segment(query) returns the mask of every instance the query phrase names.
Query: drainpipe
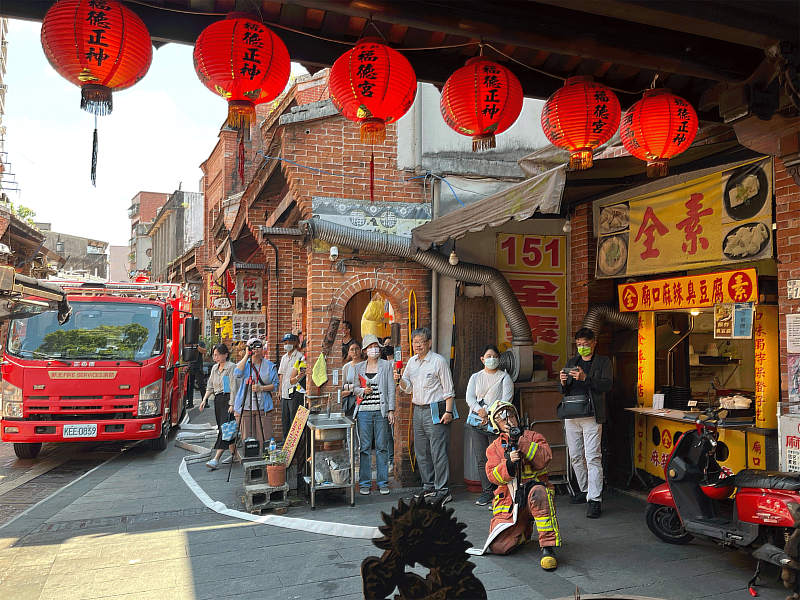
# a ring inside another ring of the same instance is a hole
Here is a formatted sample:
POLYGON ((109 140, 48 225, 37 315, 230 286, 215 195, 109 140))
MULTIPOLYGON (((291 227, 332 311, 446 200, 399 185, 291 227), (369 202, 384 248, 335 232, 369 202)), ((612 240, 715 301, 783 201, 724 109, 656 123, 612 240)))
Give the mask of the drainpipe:
MULTIPOLYGON (((431 311, 432 315, 431 322, 431 328, 434 342, 433 345, 439 354, 443 354, 438 346, 439 287, 439 273, 435 271, 431 271, 432 282, 431 289, 431 311)), ((440 210, 441 188, 441 182, 438 178, 433 180, 432 217, 434 221, 439 217, 440 210)), ((439 252, 435 246, 433 250, 439 252)))

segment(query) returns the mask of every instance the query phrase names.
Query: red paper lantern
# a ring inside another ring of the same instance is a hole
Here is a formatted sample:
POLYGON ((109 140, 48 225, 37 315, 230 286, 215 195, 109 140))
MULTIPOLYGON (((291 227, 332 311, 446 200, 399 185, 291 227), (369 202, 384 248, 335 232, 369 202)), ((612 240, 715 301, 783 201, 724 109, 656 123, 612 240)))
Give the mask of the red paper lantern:
POLYGON ((208 89, 228 100, 228 123, 233 127, 249 128, 251 118, 255 117, 255 104, 274 100, 283 92, 289 79, 291 68, 289 53, 281 39, 249 13, 230 13, 225 20, 214 23, 201 32, 195 45, 193 58, 196 72, 201 81, 208 89))
POLYGON ((361 124, 361 141, 365 143, 379 143, 385 141, 385 124, 396 121, 408 111, 415 99, 417 84, 415 72, 406 58, 377 38, 362 38, 355 47, 337 59, 329 73, 329 88, 335 106, 348 120, 361 124))
POLYGON ((440 103, 441 114, 446 122, 455 132, 473 137, 473 152, 496 147, 495 136, 511 127, 520 115, 523 104, 522 86, 517 78, 511 71, 483 56, 470 58, 464 66, 453 73, 443 87, 440 103))
POLYGON ((142 20, 132 11, 115 0, 61 0, 52 6, 45 15, 41 31, 41 41, 45 56, 55 70, 63 77, 81 88, 81 108, 98 116, 112 113, 112 92, 122 90, 132 86, 144 77, 152 61, 152 45, 150 35, 142 20))
POLYGON ((612 137, 619 126, 621 111, 618 99, 610 89, 583 76, 568 78, 564 86, 553 94, 546 103, 542 111, 541 122, 545 134, 549 141, 559 147, 570 151, 570 167, 575 170, 584 170, 592 167, 594 150, 612 137))
POLYGON ((666 176, 669 171, 669 159, 682 153, 690 147, 698 131, 698 118, 692 106, 683 99, 672 94, 669 89, 660 88, 646 91, 643 98, 626 111, 621 124, 621 139, 624 146, 630 154, 647 162, 647 175, 654 178, 666 176))

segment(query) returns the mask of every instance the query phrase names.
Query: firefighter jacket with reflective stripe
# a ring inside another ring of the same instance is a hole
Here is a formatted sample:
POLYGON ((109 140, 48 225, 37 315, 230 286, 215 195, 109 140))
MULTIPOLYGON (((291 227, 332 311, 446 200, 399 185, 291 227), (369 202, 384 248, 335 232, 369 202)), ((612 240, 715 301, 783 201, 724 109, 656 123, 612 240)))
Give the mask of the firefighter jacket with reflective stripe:
POLYGON ((539 481, 549 488, 547 467, 552 458, 552 452, 547 442, 543 436, 533 431, 525 430, 517 445, 523 459, 517 465, 518 473, 513 476, 509 474, 506 462, 506 446, 508 442, 507 434, 502 434, 486 449, 487 461, 485 469, 490 482, 497 485, 493 506, 492 531, 499 523, 512 523, 516 520, 513 509, 514 501, 513 495, 507 484, 513 480, 518 480, 522 489, 529 481, 539 481))

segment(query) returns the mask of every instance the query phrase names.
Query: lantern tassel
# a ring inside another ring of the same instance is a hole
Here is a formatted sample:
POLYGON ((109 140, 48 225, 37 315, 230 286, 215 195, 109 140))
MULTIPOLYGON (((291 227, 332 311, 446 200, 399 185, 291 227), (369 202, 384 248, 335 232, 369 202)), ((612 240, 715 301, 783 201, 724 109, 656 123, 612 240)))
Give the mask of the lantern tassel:
POLYGON ((374 202, 374 151, 371 155, 370 166, 370 198, 371 202, 374 202))
POLYGON ((363 121, 360 127, 360 138, 362 143, 371 145, 383 143, 385 140, 385 124, 382 119, 370 118, 363 121))
POLYGON ((475 152, 496 148, 496 139, 494 133, 486 133, 477 135, 472 138, 472 151, 475 152))
POLYGON ((593 166, 593 152, 591 148, 580 148, 571 152, 570 157, 570 169, 574 171, 587 170, 593 166))
POLYGON ((241 100, 231 100, 228 105, 228 125, 233 128, 238 129, 250 129, 252 121, 256 116, 255 105, 253 102, 241 100))
POLYGON ((647 174, 648 178, 659 178, 667 176, 669 173, 669 159, 662 159, 660 160, 651 161, 647 163, 647 174))
POLYGON ((98 140, 97 119, 97 115, 95 115, 95 126, 93 136, 93 143, 91 165, 91 182, 94 187, 96 187, 96 172, 97 168, 98 148, 98 140))
POLYGON ((94 84, 86 84, 81 89, 81 101, 80 108, 97 116, 105 116, 111 114, 113 109, 112 90, 106 86, 94 84))
POLYGON ((244 186, 245 164, 245 152, 244 137, 243 132, 239 135, 238 154, 237 158, 238 164, 238 172, 242 186, 244 186))

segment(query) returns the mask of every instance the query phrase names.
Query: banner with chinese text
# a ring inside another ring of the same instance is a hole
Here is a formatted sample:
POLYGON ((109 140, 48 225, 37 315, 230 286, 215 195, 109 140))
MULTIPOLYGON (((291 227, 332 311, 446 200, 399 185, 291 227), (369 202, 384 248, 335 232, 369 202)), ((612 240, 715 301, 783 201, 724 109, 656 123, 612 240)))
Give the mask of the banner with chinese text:
POLYGON ((215 280, 212 273, 207 273, 205 276, 206 282, 205 282, 207 293, 207 302, 206 307, 212 310, 223 310, 232 308, 232 300, 235 301, 235 289, 229 272, 225 271, 225 280, 227 288, 227 295, 225 289, 215 280))
POLYGON ((666 311, 680 309, 707 308, 716 304, 736 302, 758 302, 757 278, 756 269, 744 269, 737 271, 715 272, 706 274, 625 284, 618 285, 618 292, 621 312, 651 311, 666 311))
MULTIPOLYGON (((568 326, 566 314, 567 299, 566 288, 566 237, 559 236, 522 235, 499 233, 497 237, 497 268, 504 274, 521 305, 531 326, 534 344, 534 352, 544 358, 545 368, 552 378, 567 360, 567 346, 568 326)), ((510 330, 502 311, 497 310, 498 332, 498 345, 509 344, 512 338, 510 330)))
POLYGON ((767 157, 734 169, 712 174, 687 183, 654 192, 620 203, 599 206, 598 243, 596 278, 609 278, 702 268, 719 265, 771 258, 773 250, 772 219, 772 161, 767 157))

